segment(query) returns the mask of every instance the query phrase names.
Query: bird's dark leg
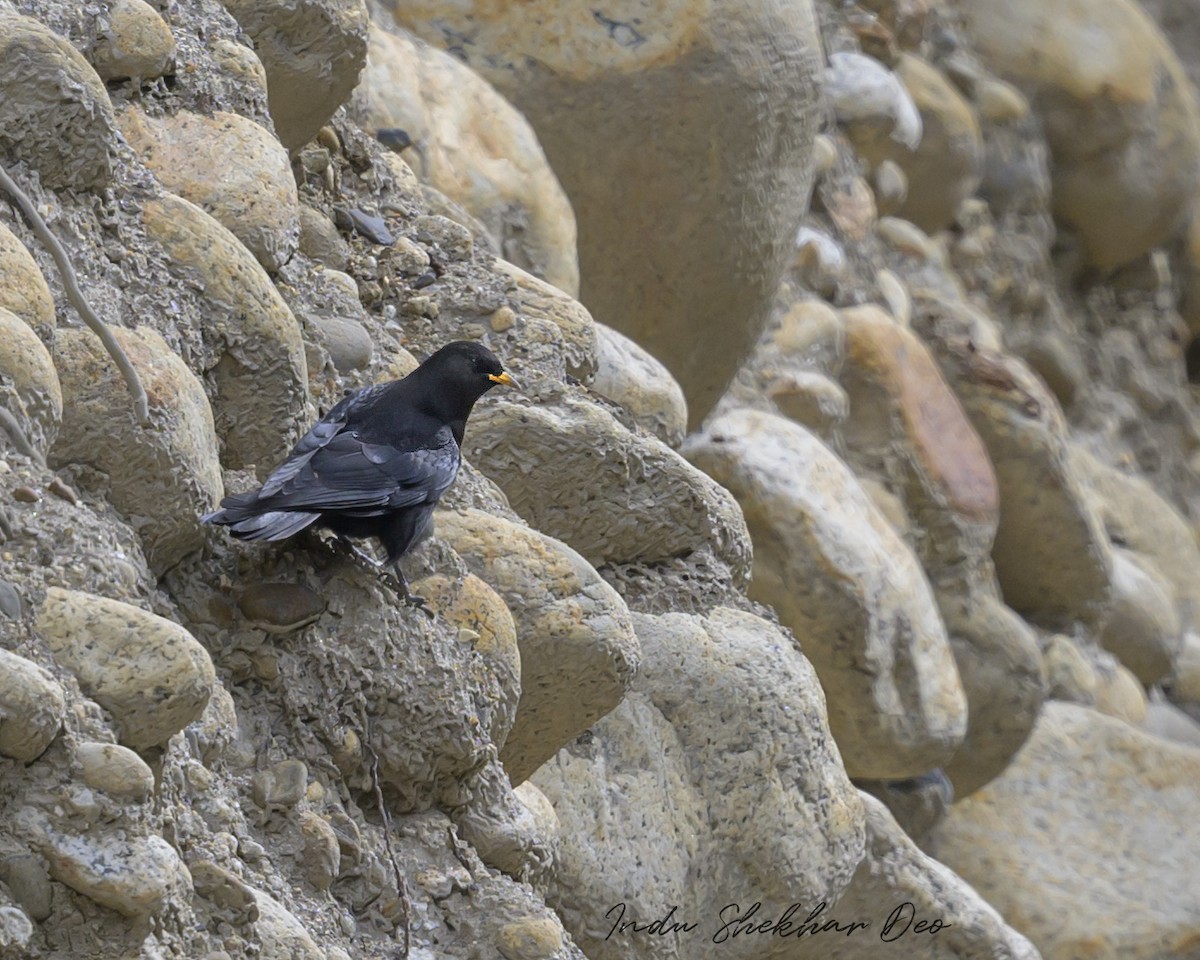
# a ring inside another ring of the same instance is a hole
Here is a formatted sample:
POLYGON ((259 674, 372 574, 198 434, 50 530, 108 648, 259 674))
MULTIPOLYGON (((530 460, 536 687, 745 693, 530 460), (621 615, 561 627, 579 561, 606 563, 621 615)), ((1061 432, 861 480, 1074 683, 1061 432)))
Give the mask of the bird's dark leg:
POLYGON ((406 604, 421 610, 430 616, 434 616, 433 611, 426 606, 426 601, 423 597, 411 593, 405 576, 401 568, 400 561, 396 560, 391 566, 398 581, 402 597, 406 604))
POLYGON ((339 535, 338 540, 356 557, 377 571, 384 569, 384 564, 366 551, 356 545, 353 541, 346 537, 339 535))

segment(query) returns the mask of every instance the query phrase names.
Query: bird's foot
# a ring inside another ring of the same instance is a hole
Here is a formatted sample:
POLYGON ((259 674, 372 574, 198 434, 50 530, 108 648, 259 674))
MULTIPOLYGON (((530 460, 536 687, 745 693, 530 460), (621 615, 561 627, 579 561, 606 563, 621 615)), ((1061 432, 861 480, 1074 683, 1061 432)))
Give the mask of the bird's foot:
POLYGON ((399 585, 402 599, 409 606, 421 611, 432 619, 437 615, 428 605, 424 597, 414 594, 410 590, 405 576, 398 561, 391 565, 399 585))
POLYGON ((337 536, 338 541, 358 559, 377 571, 384 570, 385 564, 349 539, 343 536, 337 536))

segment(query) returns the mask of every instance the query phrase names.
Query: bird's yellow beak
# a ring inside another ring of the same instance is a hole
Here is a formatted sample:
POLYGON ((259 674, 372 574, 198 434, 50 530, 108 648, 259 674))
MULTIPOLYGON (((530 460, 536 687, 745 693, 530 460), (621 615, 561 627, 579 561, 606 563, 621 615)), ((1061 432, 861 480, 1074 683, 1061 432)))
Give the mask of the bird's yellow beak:
POLYGON ((506 371, 498 375, 488 374, 488 379, 494 382, 518 389, 519 385, 506 371))

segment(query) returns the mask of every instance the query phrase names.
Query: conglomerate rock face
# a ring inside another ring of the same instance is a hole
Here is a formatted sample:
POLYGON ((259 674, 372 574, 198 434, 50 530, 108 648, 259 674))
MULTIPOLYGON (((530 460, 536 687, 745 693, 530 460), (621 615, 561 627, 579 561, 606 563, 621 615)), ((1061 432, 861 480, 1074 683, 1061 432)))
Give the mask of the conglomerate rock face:
POLYGON ((8 193, 0 202, 0 958, 615 960, 722 958, 1189 958, 1200 935, 1194 868, 1200 747, 1200 191, 1194 44, 1200 17, 1186 2, 924 0, 548 3, 181 0, 0 0, 0 162, 65 250, 83 291, 146 390, 145 423, 104 343, 82 322, 54 255, 8 193), (402 376, 452 339, 483 341, 522 386, 481 400, 465 433, 463 470, 406 570, 429 612, 400 603, 394 583, 319 533, 276 544, 242 544, 198 521, 223 495, 252 487, 346 390, 402 376))

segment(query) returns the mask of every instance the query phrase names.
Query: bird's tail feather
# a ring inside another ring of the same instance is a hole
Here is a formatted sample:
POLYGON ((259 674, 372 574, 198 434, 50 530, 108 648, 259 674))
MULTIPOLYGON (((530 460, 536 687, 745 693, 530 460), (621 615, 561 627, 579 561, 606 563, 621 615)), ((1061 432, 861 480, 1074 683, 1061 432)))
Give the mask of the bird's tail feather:
POLYGON ((320 513, 281 511, 271 511, 258 515, 249 517, 225 524, 238 539, 250 541, 267 540, 280 540, 291 536, 310 525, 320 517, 320 513))

